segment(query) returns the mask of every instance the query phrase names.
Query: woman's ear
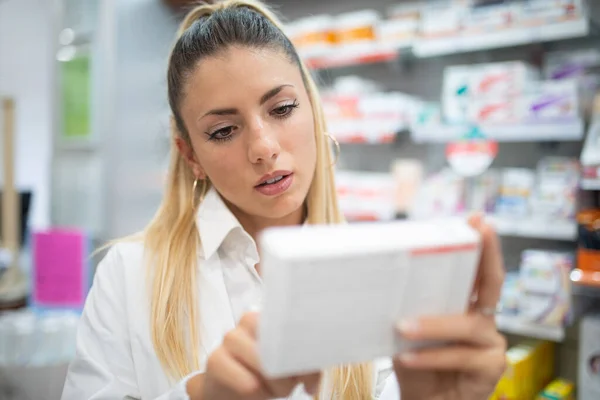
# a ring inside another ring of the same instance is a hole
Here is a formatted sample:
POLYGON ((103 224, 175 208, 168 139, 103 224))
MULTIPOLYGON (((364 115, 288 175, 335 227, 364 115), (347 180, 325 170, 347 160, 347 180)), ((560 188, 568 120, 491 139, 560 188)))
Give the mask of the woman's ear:
POLYGON ((175 140, 176 145, 180 153, 197 179, 205 179, 205 174, 203 169, 199 162, 198 162, 192 147, 189 143, 180 137, 177 137, 175 140))

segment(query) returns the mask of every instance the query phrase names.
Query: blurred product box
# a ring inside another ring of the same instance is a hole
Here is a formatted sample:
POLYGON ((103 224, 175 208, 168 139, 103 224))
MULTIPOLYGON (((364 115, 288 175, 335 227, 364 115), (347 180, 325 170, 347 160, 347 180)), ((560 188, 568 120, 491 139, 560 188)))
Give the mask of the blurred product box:
POLYGON ((87 233, 78 229, 51 228, 47 230, 33 232, 31 236, 33 262, 30 305, 36 309, 43 310, 72 310, 79 311, 83 310, 92 279, 91 262, 90 258, 91 248, 91 239, 87 233))
POLYGON ((502 171, 501 185, 498 198, 496 202, 496 206, 495 211, 497 215, 512 218, 519 218, 528 216, 530 214, 529 203, 529 199, 534 188, 535 178, 535 174, 532 170, 521 168, 507 168, 502 171))
POLYGON ((548 24, 557 23, 578 19, 585 17, 584 0, 529 0, 522 3, 522 9, 518 23, 520 26, 529 27, 543 26, 548 24))
POLYGON ((600 50, 595 49, 551 52, 546 55, 544 65, 544 75, 546 79, 559 81, 566 80, 576 80, 578 87, 580 108, 583 115, 586 117, 592 116, 595 95, 600 89, 600 50))
POLYGON ((336 188, 341 211, 349 221, 388 221, 394 219, 395 215, 395 183, 392 175, 387 173, 376 173, 357 171, 336 171, 336 188))
POLYGON ((507 97, 520 95, 526 92, 530 87, 532 82, 539 80, 540 75, 538 70, 525 62, 517 61, 495 63, 474 65, 470 75, 471 79, 469 83, 469 92, 471 97, 496 96, 507 97))
POLYGON ((392 166, 392 174, 395 186, 395 211, 397 217, 405 217, 409 215, 415 201, 416 196, 422 185, 424 173, 424 166, 422 162, 418 160, 402 159, 397 159, 392 166))
POLYGON ((436 126, 437 127, 443 125, 443 117, 440 103, 419 101, 417 100, 414 104, 415 108, 412 117, 411 122, 411 126, 416 127, 436 126))
POLYGON ((568 318, 571 308, 571 287, 570 274, 574 266, 574 259, 573 254, 540 250, 527 250, 522 253, 519 278, 521 291, 519 303, 519 317, 526 321, 541 325, 558 326, 563 326, 568 318))
POLYGON ((521 295, 521 289, 519 272, 515 271, 508 271, 506 274, 501 293, 500 301, 499 301, 501 313, 502 315, 513 316, 517 316, 519 312, 519 306, 521 295))
POLYGON ((515 61, 487 64, 450 66, 445 69, 442 99, 445 119, 450 123, 464 123, 468 122, 481 123, 512 123, 518 121, 522 116, 516 99, 528 92, 533 83, 539 79, 539 72, 533 67, 523 62, 515 61))
POLYGON ((446 2, 435 2, 428 3, 423 7, 420 29, 421 38, 426 39, 432 39, 452 37, 458 35, 461 29, 461 22, 466 8, 451 5, 446 2))
POLYGON ((468 119, 468 111, 470 91, 470 82, 472 70, 471 66, 458 65, 448 67, 444 69, 442 96, 443 112, 445 118, 448 123, 465 123, 468 119))
POLYGON ((593 287, 600 286, 600 209, 588 209, 579 211, 577 215, 578 238, 577 239, 577 270, 573 273, 572 278, 579 283, 593 287))
POLYGON ((548 383, 552 378, 554 369, 555 347, 553 343, 545 341, 535 341, 531 340, 510 348, 507 352, 507 367, 496 388, 493 398, 501 399, 520 400, 526 400, 534 398, 548 383))
POLYGON ((516 99, 506 98, 499 96, 491 96, 486 98, 477 98, 470 100, 467 110, 467 121, 472 123, 483 124, 515 124, 520 122, 520 116, 521 110, 516 99))
POLYGON ((577 195, 579 188, 579 183, 581 172, 580 163, 575 159, 560 157, 544 157, 538 163, 536 174, 536 186, 532 194, 530 203, 532 212, 533 219, 537 219, 543 222, 550 223, 557 220, 574 220, 576 216, 577 206, 577 195))
POLYGON ((326 15, 317 15, 298 20, 286 25, 285 30, 288 36, 296 47, 301 57, 305 58, 318 57, 323 56, 329 53, 336 43, 333 17, 326 15))
MULTIPOLYGON (((574 80, 565 81, 550 81, 530 83, 523 90, 522 94, 514 96, 494 95, 481 96, 470 99, 467 108, 467 120, 472 123, 485 124, 506 124, 573 121, 580 116, 578 83, 574 80)), ((449 109, 457 108, 454 104, 449 109)))
POLYGON ((379 43, 382 47, 392 49, 410 46, 418 37, 419 22, 411 20, 389 20, 387 21, 382 21, 377 25, 376 32, 379 43))
POLYGON ((409 127, 415 119, 420 110, 421 102, 414 97, 400 92, 384 92, 371 82, 355 76, 348 76, 336 79, 331 89, 322 95, 322 102, 328 125, 328 132, 334 136, 341 142, 390 142, 398 132, 409 127))
POLYGON ((554 121, 574 120, 580 116, 579 93, 578 84, 576 80, 564 80, 562 81, 550 81, 540 82, 530 85, 525 94, 520 97, 516 102, 518 109, 524 113, 518 118, 525 122, 554 121))
POLYGON ((377 27, 377 33, 378 39, 384 46, 397 48, 411 45, 419 36, 419 30, 423 6, 420 2, 410 2, 397 4, 389 8, 387 12, 388 19, 379 23, 377 27))
POLYGON ((450 169, 446 168, 428 177, 423 183, 420 190, 417 195, 410 213, 410 218, 419 219, 425 219, 435 217, 445 217, 461 215, 466 211, 466 200, 465 202, 466 185, 465 180, 450 169))
POLYGON ((380 16, 375 10, 362 10, 341 14, 335 18, 335 34, 337 49, 342 53, 349 53, 373 50, 377 39, 377 32, 376 27, 380 21, 380 16))
POLYGON ((493 213, 495 209, 495 203, 499 193, 501 181, 501 176, 500 171, 492 169, 470 179, 472 182, 468 195, 469 197, 467 202, 469 210, 485 212, 486 213, 493 213))
POLYGON ((552 80, 557 80, 577 78, 584 76, 592 69, 600 67, 600 50, 596 49, 585 49, 583 50, 559 51, 546 53, 544 64, 544 78, 552 80))
POLYGON ((512 28, 518 12, 519 8, 513 5, 504 4, 486 6, 470 8, 464 15, 462 21, 462 32, 467 35, 476 35, 484 33, 490 33, 504 30, 512 28))
POLYGON ((575 400, 574 385, 573 383, 567 380, 561 379, 555 379, 536 397, 536 400, 575 400))
POLYGON ((387 15, 390 20, 419 22, 422 16, 423 11, 424 7, 422 2, 404 2, 404 1, 388 8, 387 15))

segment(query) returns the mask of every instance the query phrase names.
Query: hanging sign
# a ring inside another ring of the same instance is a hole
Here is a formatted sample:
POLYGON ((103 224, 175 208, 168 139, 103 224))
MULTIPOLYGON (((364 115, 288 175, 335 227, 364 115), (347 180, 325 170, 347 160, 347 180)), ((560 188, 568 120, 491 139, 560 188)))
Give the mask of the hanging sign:
POLYGON ((448 144, 446 148, 446 157, 452 169, 458 174, 462 176, 469 177, 477 176, 484 172, 490 167, 498 152, 498 146, 497 142, 486 140, 476 140, 472 141, 463 141, 448 144))

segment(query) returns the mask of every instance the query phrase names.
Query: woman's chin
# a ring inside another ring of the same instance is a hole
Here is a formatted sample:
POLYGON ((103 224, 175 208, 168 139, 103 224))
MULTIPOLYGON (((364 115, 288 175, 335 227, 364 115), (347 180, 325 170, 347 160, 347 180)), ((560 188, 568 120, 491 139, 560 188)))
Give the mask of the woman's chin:
POLYGON ((306 197, 299 194, 290 192, 268 200, 266 205, 262 207, 261 214, 265 217, 271 219, 282 219, 294 216, 294 214, 299 214, 303 219, 304 215, 303 207, 306 197))

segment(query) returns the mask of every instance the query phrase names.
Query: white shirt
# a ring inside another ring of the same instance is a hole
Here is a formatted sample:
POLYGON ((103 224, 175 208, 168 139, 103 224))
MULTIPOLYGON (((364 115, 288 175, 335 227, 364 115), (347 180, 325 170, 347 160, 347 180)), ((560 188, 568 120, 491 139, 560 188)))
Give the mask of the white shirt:
MULTIPOLYGON (((77 336, 77 355, 70 365, 61 400, 112 400, 128 398, 151 400, 189 400, 185 389, 187 378, 174 384, 168 380, 155 353, 151 339, 149 321, 150 309, 142 242, 125 242, 114 245, 99 265, 81 318, 77 336)), ((198 210, 197 219, 201 241, 198 263, 198 288, 201 322, 200 331, 202 347, 200 357, 201 369, 195 373, 203 373, 208 355, 220 345, 226 332, 231 331, 243 314, 261 302, 262 282, 255 268, 259 260, 256 244, 229 210, 215 190, 210 190, 198 210)), ((376 394, 381 393, 380 400, 398 400, 396 379, 391 372, 389 360, 376 363, 376 394)), ((289 399, 303 400, 311 398, 299 387, 289 399)))

